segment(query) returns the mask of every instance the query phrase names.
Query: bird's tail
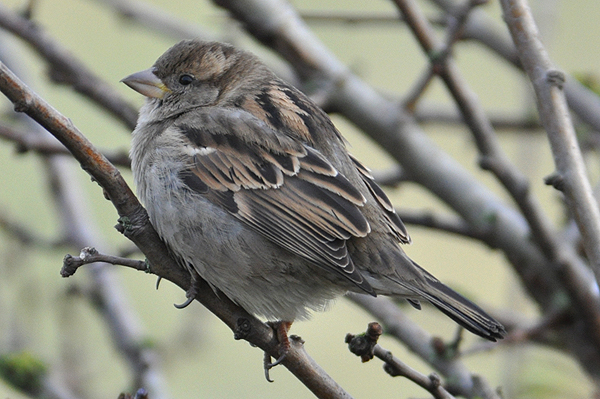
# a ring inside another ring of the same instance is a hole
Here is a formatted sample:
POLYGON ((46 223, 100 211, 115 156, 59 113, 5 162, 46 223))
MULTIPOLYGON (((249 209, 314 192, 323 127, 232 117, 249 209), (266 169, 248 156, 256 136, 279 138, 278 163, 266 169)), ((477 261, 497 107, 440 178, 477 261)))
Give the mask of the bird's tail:
POLYGON ((498 339, 502 339, 506 334, 506 330, 500 323, 490 316, 478 306, 454 291, 427 273, 432 278, 427 278, 429 286, 425 289, 419 290, 418 294, 436 307, 464 328, 473 333, 494 342, 498 339))
POLYGON ((506 334, 505 328, 497 321, 478 306, 442 283, 432 275, 406 256, 402 251, 397 253, 403 256, 395 264, 404 264, 404 274, 411 272, 413 276, 419 276, 414 280, 398 278, 399 272, 396 276, 386 275, 387 279, 392 280, 394 284, 385 283, 380 279, 376 279, 371 283, 378 294, 404 297, 416 308, 420 309, 419 300, 426 300, 467 330, 477 335, 492 341, 503 338, 506 334))
POLYGON ((407 299, 409 303, 420 310, 419 300, 426 300, 467 330, 477 335, 494 342, 498 339, 504 338, 506 331, 502 325, 478 306, 445 285, 411 259, 402 250, 387 251, 383 250, 379 252, 381 263, 394 266, 386 268, 380 267, 377 271, 362 270, 363 274, 373 288, 376 294, 400 297, 407 299))

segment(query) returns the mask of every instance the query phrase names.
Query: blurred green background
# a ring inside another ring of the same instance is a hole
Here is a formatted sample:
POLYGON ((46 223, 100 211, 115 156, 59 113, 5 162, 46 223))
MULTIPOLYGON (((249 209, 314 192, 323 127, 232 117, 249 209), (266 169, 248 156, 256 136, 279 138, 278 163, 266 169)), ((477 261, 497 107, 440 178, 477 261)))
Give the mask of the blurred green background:
MULTIPOLYGON (((0 353, 19 346, 52 365, 67 365, 63 352, 85 359, 85 367, 73 373, 84 381, 86 398, 116 398, 121 391, 131 391, 129 371, 111 343, 110 335, 98 314, 80 297, 67 294, 71 287, 87 282, 84 272, 65 280, 58 275, 65 252, 77 254, 80 248, 28 248, 0 230, 0 353)), ((171 306, 184 300, 184 292, 166 282, 156 292, 155 277, 125 269, 117 271, 150 345, 156 348, 171 397, 226 398, 309 398, 313 395, 282 367, 272 370, 273 385, 263 380, 262 353, 245 342, 234 341, 231 331, 196 302, 182 311, 171 306)), ((118 82, 125 76, 149 66, 175 41, 117 16, 100 1, 84 0, 37 1, 33 20, 136 105, 142 104, 142 97, 118 82)), ((476 243, 420 228, 408 226, 414 243, 405 251, 436 276, 485 307, 511 307, 535 316, 535 307, 522 295, 520 286, 502 255, 476 243)), ((310 25, 323 42, 358 75, 384 93, 402 97, 422 72, 427 62, 405 25, 363 25, 314 23, 310 25)), ((387 377, 378 361, 363 364, 349 353, 343 341, 346 332, 360 333, 372 319, 341 298, 329 312, 316 314, 311 321, 295 323, 291 332, 304 338, 308 353, 354 397, 422 397, 428 394, 407 380, 387 377)), ((507 397, 532 398, 588 397, 593 389, 577 365, 567 357, 546 349, 531 346, 485 352, 464 359, 471 371, 484 375, 493 386, 503 385, 507 397)), ((600 5, 596 0, 571 1, 532 1, 548 49, 554 62, 568 73, 599 73, 600 5)), ((0 211, 50 240, 57 234, 56 210, 51 207, 42 164, 34 154, 19 155, 12 144, 0 142, 0 211)), ((101 149, 128 149, 130 132, 70 89, 47 83, 45 63, 16 40, 12 48, 29 69, 22 74, 34 89, 67 117, 101 149)), ((535 112, 528 86, 518 72, 479 46, 467 43, 458 45, 453 55, 486 109, 526 115, 535 112)), ((544 208, 560 223, 560 205, 554 190, 544 185, 542 179, 554 170, 544 132, 527 133, 502 132, 501 141, 513 161, 531 178, 533 192, 541 199, 544 208)), ((260 55, 269 53, 240 34, 240 27, 228 20, 224 12, 205 1, 154 0, 147 2, 182 20, 198 24, 224 40, 231 40, 255 48, 260 55)), ((85 189, 77 193, 89 202, 89 221, 98 226, 107 247, 99 250, 110 253, 127 246, 129 242, 113 229, 118 215, 94 182, 76 166, 73 176, 85 189)), ((502 198, 507 198, 492 177, 477 168, 477 155, 466 128, 432 125, 425 130, 442 147, 502 198)), ((351 143, 351 151, 374 170, 383 170, 394 163, 343 119, 334 116, 334 122, 351 143)), ((389 1, 296 1, 292 3, 300 10, 337 10, 397 14, 389 1)), ((399 189, 388 191, 393 202, 401 209, 446 210, 443 204, 415 185, 402 185, 399 189)), ((456 330, 453 322, 427 306, 420 312, 406 309, 410 317, 431 332, 450 340, 456 330)), ((380 343, 420 372, 430 374, 430 368, 394 341, 384 336, 380 343)), ((426 100, 452 105, 443 87, 437 82, 426 94, 426 100)), ((0 381, 0 397, 17 399, 26 397, 0 381)), ((499 6, 494 0, 484 7, 502 26, 499 6)), ((23 0, 1 0, 13 10, 23 6, 23 0)), ((465 343, 467 348, 478 340, 469 334, 465 343)), ((2 99, 5 110, 11 106, 2 99)))

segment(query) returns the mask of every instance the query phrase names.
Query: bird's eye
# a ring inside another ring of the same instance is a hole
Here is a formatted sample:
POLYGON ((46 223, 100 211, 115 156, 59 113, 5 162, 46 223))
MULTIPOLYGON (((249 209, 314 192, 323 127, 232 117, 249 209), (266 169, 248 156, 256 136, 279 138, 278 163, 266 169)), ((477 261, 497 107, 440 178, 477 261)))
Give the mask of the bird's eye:
POLYGON ((183 85, 187 85, 191 84, 194 80, 195 79, 191 76, 192 75, 184 74, 179 77, 179 83, 183 85))

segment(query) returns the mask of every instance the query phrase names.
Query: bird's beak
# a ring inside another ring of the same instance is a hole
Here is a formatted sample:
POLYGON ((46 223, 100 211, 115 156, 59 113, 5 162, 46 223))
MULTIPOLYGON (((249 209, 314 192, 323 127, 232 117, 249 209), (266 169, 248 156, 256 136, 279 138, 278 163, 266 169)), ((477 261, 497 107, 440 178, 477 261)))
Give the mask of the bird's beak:
POLYGON ((147 97, 160 99, 164 97, 164 95, 170 91, 161 80, 154 73, 154 68, 150 68, 130 75, 122 79, 121 81, 134 90, 147 97))

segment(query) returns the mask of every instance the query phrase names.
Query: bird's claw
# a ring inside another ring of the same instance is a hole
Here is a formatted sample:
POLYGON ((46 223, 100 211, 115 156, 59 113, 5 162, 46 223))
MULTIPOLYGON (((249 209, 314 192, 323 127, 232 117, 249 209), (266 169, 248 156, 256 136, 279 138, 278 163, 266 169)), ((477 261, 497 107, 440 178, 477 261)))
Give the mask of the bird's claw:
MULTIPOLYGON (((185 302, 181 304, 174 304, 175 308, 180 309, 184 308, 191 304, 194 300, 199 291, 199 276, 194 269, 191 273, 191 279, 190 286, 186 293, 186 298, 187 298, 185 302)), ((158 285, 159 280, 156 285, 158 285)))
POLYGON ((192 297, 188 294, 186 294, 187 299, 186 300, 184 303, 180 304, 174 304, 174 307, 178 309, 183 309, 192 303, 195 298, 195 293, 192 297))
POLYGON ((284 351, 283 350, 281 354, 280 355, 275 361, 271 363, 271 357, 266 351, 264 354, 264 367, 265 377, 268 382, 273 382, 273 381, 270 377, 269 373, 270 369, 282 363, 283 361, 286 357, 289 351, 289 349, 284 351))

